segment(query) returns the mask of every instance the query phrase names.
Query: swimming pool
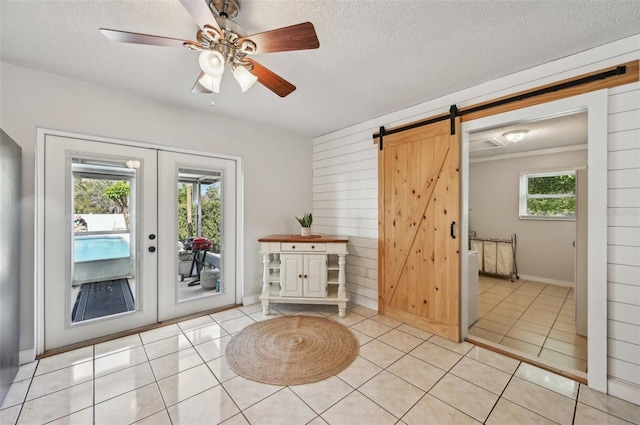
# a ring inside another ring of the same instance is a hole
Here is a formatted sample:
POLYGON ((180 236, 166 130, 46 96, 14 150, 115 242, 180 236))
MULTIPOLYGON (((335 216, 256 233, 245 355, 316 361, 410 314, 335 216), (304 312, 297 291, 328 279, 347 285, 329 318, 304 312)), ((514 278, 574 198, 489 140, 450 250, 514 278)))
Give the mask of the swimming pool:
POLYGON ((128 241, 120 236, 82 236, 74 238, 74 271, 73 284, 76 285, 89 282, 96 282, 127 277, 131 275, 131 270, 130 247, 128 241))

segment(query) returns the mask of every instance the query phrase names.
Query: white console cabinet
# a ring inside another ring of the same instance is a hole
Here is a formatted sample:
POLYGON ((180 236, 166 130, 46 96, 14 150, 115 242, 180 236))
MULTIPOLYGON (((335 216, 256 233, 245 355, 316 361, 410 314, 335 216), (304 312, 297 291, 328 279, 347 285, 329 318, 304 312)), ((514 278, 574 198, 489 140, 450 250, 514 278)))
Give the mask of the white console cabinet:
POLYGON ((345 269, 348 238, 340 236, 324 235, 310 238, 293 235, 272 235, 259 239, 263 261, 263 289, 261 297, 264 315, 270 314, 270 303, 333 304, 338 306, 339 317, 344 317, 346 313, 347 294, 346 290, 345 269))

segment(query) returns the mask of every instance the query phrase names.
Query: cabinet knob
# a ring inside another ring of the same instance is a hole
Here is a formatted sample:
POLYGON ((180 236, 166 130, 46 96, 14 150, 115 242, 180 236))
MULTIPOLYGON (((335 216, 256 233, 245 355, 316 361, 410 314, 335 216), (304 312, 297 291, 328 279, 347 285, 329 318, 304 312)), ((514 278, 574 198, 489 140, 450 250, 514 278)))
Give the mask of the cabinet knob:
POLYGON ((297 277, 302 278, 302 275, 301 274, 297 277))
POLYGON ((304 277, 305 278, 309 277, 305 274, 304 277))
POLYGON ((292 245, 292 249, 295 249, 295 245, 292 245))
POLYGON ((315 249, 315 246, 313 245, 312 244, 311 249, 315 249))

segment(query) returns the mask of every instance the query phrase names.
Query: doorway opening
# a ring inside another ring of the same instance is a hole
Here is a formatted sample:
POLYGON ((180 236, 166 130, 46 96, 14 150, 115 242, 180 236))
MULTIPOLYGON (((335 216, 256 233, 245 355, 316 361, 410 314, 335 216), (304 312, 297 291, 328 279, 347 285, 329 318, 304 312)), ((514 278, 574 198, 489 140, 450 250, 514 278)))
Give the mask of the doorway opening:
MULTIPOLYGON (((581 336, 576 331, 576 280, 575 265, 577 236, 577 205, 583 205, 577 195, 576 169, 587 168, 587 112, 579 112, 565 115, 474 132, 469 135, 469 232, 478 236, 469 239, 470 256, 474 256, 479 274, 477 320, 470 315, 469 335, 489 340, 509 349, 525 353, 538 359, 559 364, 572 373, 587 371, 587 349, 586 326, 581 336), (513 142, 504 137, 521 130, 526 136, 521 140, 513 142)), ((578 307, 585 311, 579 318, 586 318, 586 304, 580 303, 578 307)), ((581 219, 586 211, 579 211, 581 219)))
MULTIPOLYGON (((592 388, 606 387, 606 354, 606 310, 591 307, 606 303, 606 293, 600 289, 606 288, 606 217, 598 212, 606 211, 606 161, 602 161, 606 156, 606 92, 594 92, 463 123, 462 132, 461 258, 467 258, 469 251, 468 231, 476 231, 480 237, 502 238, 516 232, 505 228, 508 224, 504 218, 498 224, 482 223, 483 219, 493 218, 482 209, 497 201, 495 197, 511 197, 510 205, 494 215, 511 214, 512 226, 536 223, 554 227, 571 223, 565 231, 569 237, 562 247, 565 274, 554 277, 547 274, 549 266, 534 267, 534 260, 542 258, 556 247, 548 244, 531 248, 532 242, 540 236, 539 231, 528 235, 522 228, 517 235, 516 258, 520 279, 512 284, 509 279, 501 279, 487 275, 481 277, 480 289, 491 296, 491 302, 485 302, 482 313, 492 315, 491 320, 500 325, 490 329, 491 324, 476 322, 476 331, 463 326, 463 338, 515 354, 522 359, 587 380, 592 388), (560 355, 554 359, 548 358, 552 351, 564 355, 566 339, 579 340, 575 334, 571 334, 578 296, 571 290, 575 280, 573 240, 583 242, 587 238, 576 239, 576 223, 569 220, 532 220, 521 217, 519 182, 522 173, 584 169, 586 165, 589 179, 588 194, 588 255, 584 303, 589 305, 586 347, 584 341, 577 342, 580 348, 574 348, 574 363, 563 362, 560 355), (490 152, 470 154, 474 134, 493 131, 501 136, 519 126, 542 124, 543 120, 581 117, 581 113, 586 115, 586 140, 574 142, 574 146, 554 147, 546 145, 544 155, 525 156, 526 146, 518 147, 521 151, 494 157, 489 161, 490 152), (511 189, 491 185, 481 199, 475 199, 473 186, 483 174, 495 174, 499 161, 517 169, 511 189), (586 368, 587 359, 590 364, 596 364, 598 368, 586 368), (509 306, 498 305, 508 299, 509 306), (580 370, 583 360, 586 373, 580 370), (532 158, 543 161, 537 164, 532 158), (522 317, 528 320, 517 323, 522 317), (538 356, 545 349, 543 357, 538 356)), ((469 287, 469 262, 461 261, 462 324, 473 325, 468 315, 469 287)))

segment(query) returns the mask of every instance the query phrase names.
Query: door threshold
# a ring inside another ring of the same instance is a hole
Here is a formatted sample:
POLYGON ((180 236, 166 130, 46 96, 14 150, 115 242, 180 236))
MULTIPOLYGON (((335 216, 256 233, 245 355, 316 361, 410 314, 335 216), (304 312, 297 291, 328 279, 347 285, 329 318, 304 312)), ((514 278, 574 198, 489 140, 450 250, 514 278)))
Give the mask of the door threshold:
POLYGON ((219 308, 196 313, 161 322, 132 329, 101 337, 77 343, 46 351, 43 354, 36 356, 36 360, 38 360, 78 349, 110 341, 116 339, 144 332, 152 330, 169 325, 204 316, 236 308, 243 304, 235 304, 228 306, 219 308))
POLYGON ((557 363, 535 357, 524 352, 507 347, 479 337, 468 335, 465 341, 486 349, 532 365, 556 374, 573 380, 583 384, 587 385, 587 373, 566 367, 557 363))

